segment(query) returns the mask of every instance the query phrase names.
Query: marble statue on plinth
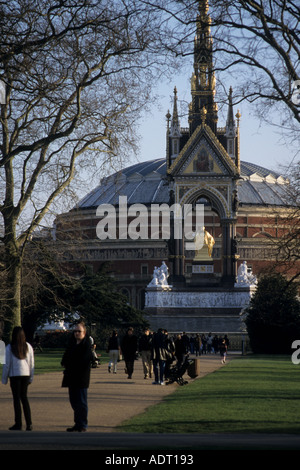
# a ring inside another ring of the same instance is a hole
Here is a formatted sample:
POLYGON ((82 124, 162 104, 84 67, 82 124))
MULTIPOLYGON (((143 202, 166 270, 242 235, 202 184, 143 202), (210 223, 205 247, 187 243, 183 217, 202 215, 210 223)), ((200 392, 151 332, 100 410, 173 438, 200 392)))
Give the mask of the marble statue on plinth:
POLYGON ((237 281, 235 285, 237 287, 241 287, 255 285, 257 284, 257 279, 255 275, 253 274, 251 269, 249 269, 247 265, 247 261, 243 261, 243 263, 239 266, 237 276, 237 281))
POLYGON ((153 277, 151 281, 148 285, 147 287, 153 288, 154 287, 166 289, 171 288, 168 284, 169 271, 167 266, 165 262, 163 261, 162 260, 162 264, 159 268, 155 266, 153 274, 153 277))

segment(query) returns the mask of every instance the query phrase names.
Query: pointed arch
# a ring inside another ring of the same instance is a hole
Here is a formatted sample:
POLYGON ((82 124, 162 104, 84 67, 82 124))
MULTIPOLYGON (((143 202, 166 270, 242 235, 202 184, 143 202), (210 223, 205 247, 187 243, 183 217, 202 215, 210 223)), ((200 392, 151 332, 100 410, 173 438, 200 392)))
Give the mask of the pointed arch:
POLYGON ((185 194, 179 202, 181 205, 186 204, 193 204, 202 197, 207 199, 210 201, 212 209, 216 211, 221 219, 224 219, 228 217, 229 211, 228 205, 223 195, 220 194, 215 188, 201 187, 194 187, 189 191, 185 194))

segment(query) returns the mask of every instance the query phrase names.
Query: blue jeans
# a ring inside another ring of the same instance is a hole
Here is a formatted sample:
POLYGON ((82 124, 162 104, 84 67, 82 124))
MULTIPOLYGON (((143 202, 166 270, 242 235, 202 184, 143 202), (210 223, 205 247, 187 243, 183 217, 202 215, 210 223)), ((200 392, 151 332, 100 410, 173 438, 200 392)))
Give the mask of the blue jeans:
POLYGON ((158 382, 162 383, 164 380, 164 374, 166 361, 157 359, 153 359, 153 369, 156 383, 157 382, 158 382))
POLYGON ((87 428, 88 422, 88 413, 87 392, 87 388, 77 388, 69 387, 69 397, 71 406, 74 412, 74 420, 76 427, 83 428, 87 428))

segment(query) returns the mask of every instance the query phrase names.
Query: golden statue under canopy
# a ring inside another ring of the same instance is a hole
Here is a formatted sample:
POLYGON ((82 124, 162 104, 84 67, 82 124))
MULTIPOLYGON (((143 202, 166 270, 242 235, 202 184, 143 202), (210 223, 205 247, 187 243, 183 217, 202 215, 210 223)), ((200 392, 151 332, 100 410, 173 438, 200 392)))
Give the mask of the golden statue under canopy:
POLYGON ((198 255, 203 246, 203 244, 207 245, 208 253, 209 257, 213 256, 212 255, 212 252, 215 241, 213 237, 209 232, 205 230, 205 227, 202 227, 202 230, 198 230, 195 235, 194 240, 195 246, 196 256, 198 255))

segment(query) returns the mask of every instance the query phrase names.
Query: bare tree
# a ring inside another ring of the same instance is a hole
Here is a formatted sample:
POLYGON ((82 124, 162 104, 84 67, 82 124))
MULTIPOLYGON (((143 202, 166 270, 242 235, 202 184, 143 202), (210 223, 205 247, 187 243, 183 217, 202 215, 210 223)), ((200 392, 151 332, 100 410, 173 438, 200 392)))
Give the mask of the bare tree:
POLYGON ((2 273, 6 281, 6 296, 0 300, 6 308, 6 334, 10 333, 13 326, 20 323, 20 291, 22 258, 26 244, 55 201, 68 187, 74 177, 90 164, 100 165, 116 156, 125 155, 134 145, 135 120, 147 104, 154 75, 157 80, 166 67, 166 58, 158 55, 161 13, 135 0, 38 0, 17 0, 13 2, 0 2, 0 14, 1 18, 0 79, 5 88, 5 98, 1 103, 0 208, 3 225, 2 241, 5 251, 2 273))
POLYGON ((219 1, 211 0, 212 16, 212 26, 216 25, 215 46, 218 51, 218 60, 220 69, 232 68, 234 66, 237 72, 241 73, 242 82, 239 88, 240 98, 245 98, 251 101, 263 100, 265 108, 264 113, 266 117, 271 106, 277 103, 283 104, 296 121, 300 122, 300 101, 297 90, 300 92, 300 29, 299 25, 300 17, 300 8, 297 2, 282 0, 239 0, 233 1, 223 0, 219 1))

